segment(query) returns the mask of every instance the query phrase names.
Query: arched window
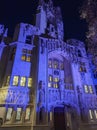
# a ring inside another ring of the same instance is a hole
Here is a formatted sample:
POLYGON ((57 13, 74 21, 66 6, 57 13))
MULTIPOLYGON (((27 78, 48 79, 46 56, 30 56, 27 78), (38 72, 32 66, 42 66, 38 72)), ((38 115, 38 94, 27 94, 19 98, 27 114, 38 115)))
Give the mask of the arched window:
POLYGON ((54 69, 58 69, 59 68, 59 64, 58 60, 54 59, 53 62, 53 67, 54 69))

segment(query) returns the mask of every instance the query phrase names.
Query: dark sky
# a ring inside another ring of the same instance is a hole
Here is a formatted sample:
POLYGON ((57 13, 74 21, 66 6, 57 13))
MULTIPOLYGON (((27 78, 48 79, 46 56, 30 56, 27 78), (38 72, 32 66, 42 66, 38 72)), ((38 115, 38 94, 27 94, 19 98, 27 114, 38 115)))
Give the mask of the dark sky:
MULTIPOLYGON (((8 32, 11 37, 14 31, 15 25, 21 22, 28 23, 30 23, 31 24, 33 20, 33 16, 35 13, 36 8, 37 6, 38 0, 0 0, 0 23, 5 25, 5 26, 9 28, 9 30, 8 32)), ((86 22, 84 20, 80 20, 79 12, 79 8, 82 4, 83 0, 52 0, 54 1, 54 5, 58 6, 59 5, 61 7, 62 11, 63 19, 64 23, 64 27, 65 33, 64 31, 65 40, 71 38, 75 38, 81 40, 85 40, 85 33, 87 30, 86 22)))

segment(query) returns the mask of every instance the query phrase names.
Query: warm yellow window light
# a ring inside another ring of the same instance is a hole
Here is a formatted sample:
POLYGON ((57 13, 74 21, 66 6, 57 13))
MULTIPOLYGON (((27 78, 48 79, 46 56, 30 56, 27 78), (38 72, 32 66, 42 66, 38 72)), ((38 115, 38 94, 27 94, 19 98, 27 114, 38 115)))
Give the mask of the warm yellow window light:
POLYGON ((17 108, 16 116, 16 120, 21 120, 21 116, 22 110, 21 108, 17 108))
POLYGON ((54 80, 54 82, 58 82, 59 80, 59 78, 55 77, 54 80))
POLYGON ((53 79, 52 75, 49 75, 49 80, 51 83, 53 79))
POLYGON ((30 120, 31 109, 30 108, 26 108, 25 119, 26 120, 30 120))
POLYGON ((93 90, 92 86, 89 86, 89 89, 90 93, 93 93, 93 90))
POLYGON ((31 60, 31 56, 26 56, 26 61, 30 62, 31 60))
POLYGON ((13 85, 16 86, 18 85, 19 80, 19 76, 14 76, 13 79, 13 85))
POLYGON ((8 108, 7 111, 6 120, 11 120, 13 109, 12 108, 8 108))
POLYGON ((85 93, 88 93, 89 92, 88 87, 89 86, 85 85, 84 86, 85 93))
POLYGON ((92 110, 89 110, 89 115, 90 119, 93 119, 92 110))
POLYGON ((9 86, 10 80, 10 76, 7 76, 6 82, 6 86, 9 86))
POLYGON ((32 78, 28 78, 28 87, 32 87, 32 78))
POLYGON ((97 120, 97 110, 94 110, 95 117, 97 120))
POLYGON ((21 59, 25 61, 26 59, 26 55, 22 55, 21 59))
POLYGON ((51 68, 52 66, 52 60, 50 58, 48 62, 48 67, 51 68))
POLYGON ((25 86, 26 84, 26 77, 21 77, 20 84, 20 86, 25 86))

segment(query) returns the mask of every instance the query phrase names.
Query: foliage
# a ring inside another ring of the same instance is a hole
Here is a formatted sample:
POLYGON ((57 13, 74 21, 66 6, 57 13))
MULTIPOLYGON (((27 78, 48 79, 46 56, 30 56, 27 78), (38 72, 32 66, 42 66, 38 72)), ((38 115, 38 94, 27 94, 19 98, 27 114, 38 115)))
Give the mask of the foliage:
POLYGON ((80 17, 83 19, 85 19, 88 24, 88 32, 86 34, 87 40, 86 38, 88 48, 88 52, 93 55, 93 59, 92 59, 94 64, 96 65, 96 69, 97 67, 97 0, 85 0, 83 3, 82 7, 80 9, 80 15, 81 13, 80 17))

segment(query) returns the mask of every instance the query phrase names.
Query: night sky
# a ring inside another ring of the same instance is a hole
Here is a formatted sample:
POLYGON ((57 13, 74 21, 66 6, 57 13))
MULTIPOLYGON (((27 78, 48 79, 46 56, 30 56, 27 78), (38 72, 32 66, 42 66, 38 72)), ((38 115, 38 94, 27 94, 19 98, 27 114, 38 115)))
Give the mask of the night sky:
MULTIPOLYGON (((5 25, 5 26, 9 28, 8 35, 11 36, 12 36, 14 31, 15 25, 21 22, 28 23, 32 24, 33 20, 33 17, 35 13, 38 2, 38 0, 0 0, 0 23, 5 25)), ((82 4, 83 0, 52 0, 54 1, 54 5, 58 6, 59 4, 60 8, 61 6, 63 19, 64 25, 64 34, 65 40, 71 38, 75 38, 84 41, 85 39, 85 34, 87 30, 87 26, 85 21, 80 19, 79 13, 79 9, 82 4)))

